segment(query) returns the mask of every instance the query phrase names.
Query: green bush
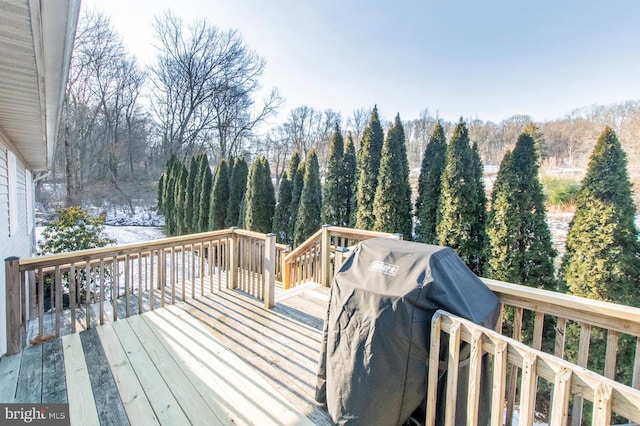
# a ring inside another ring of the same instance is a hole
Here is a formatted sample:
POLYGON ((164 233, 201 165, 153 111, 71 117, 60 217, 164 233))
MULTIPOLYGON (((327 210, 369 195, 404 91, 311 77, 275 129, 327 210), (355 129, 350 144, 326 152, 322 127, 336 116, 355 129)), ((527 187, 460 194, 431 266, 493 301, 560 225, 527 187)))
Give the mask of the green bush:
POLYGON ((57 214, 58 218, 47 226, 42 233, 43 241, 40 241, 39 255, 44 255, 69 252, 87 249, 103 247, 116 242, 103 234, 105 220, 103 216, 95 217, 91 217, 88 212, 79 207, 70 207, 58 210, 57 214))
POLYGON ((580 183, 568 178, 550 177, 542 178, 542 183, 544 187, 544 192, 547 204, 552 206, 567 205, 575 205, 575 197, 577 192, 580 188, 580 183))
MULTIPOLYGON (((39 241, 38 255, 47 255, 102 247, 116 243, 113 239, 108 238, 103 234, 105 220, 103 216, 91 217, 88 212, 79 207, 71 207, 58 210, 58 218, 47 226, 42 234, 43 240, 39 241)), ((99 290, 99 268, 91 268, 89 278, 85 268, 75 270, 75 282, 78 286, 76 290, 76 303, 86 302, 88 290, 92 296, 99 290)), ((44 274, 44 309, 48 310, 52 304, 49 298, 51 285, 53 281, 52 275, 44 274)), ((70 277, 68 272, 62 272, 63 296, 63 307, 69 306, 68 296, 70 277)), ((110 283, 110 275, 108 266, 104 272, 104 286, 108 287, 110 283)))

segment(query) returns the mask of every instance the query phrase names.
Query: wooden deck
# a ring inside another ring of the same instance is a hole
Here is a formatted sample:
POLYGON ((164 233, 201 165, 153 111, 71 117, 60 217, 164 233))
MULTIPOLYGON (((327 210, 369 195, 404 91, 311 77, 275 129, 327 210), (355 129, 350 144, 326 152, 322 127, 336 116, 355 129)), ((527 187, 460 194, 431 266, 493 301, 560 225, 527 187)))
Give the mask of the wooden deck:
POLYGON ((329 290, 313 284, 285 292, 279 292, 274 310, 265 310, 262 302, 235 290, 222 290, 172 305, 27 347, 23 352, 0 359, 0 401, 34 403, 69 402, 71 423, 82 425, 98 424, 135 425, 160 424, 233 424, 280 425, 331 424, 328 413, 314 402, 315 377, 323 322, 329 290))

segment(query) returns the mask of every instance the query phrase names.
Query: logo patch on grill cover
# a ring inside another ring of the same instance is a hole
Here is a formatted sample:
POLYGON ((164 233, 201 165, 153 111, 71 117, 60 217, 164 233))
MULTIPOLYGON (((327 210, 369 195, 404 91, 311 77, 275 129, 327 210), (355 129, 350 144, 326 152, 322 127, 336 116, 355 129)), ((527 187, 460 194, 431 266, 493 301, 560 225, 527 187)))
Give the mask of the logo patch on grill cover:
POLYGON ((368 270, 374 272, 379 272, 384 274, 393 276, 399 271, 399 266, 390 264, 380 261, 372 261, 368 269, 368 270))

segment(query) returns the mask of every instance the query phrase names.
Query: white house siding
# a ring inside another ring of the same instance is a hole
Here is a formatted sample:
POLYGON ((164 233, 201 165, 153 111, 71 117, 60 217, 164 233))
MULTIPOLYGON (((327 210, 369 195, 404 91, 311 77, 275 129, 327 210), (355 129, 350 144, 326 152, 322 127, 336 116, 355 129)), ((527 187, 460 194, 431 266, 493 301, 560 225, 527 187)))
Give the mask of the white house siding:
POLYGON ((32 256, 33 236, 31 230, 33 222, 33 211, 27 211, 33 207, 33 200, 27 200, 27 196, 33 196, 33 191, 27 188, 27 183, 31 184, 30 174, 19 156, 15 156, 15 174, 10 169, 10 148, 0 139, 0 316, 1 320, 0 335, 0 355, 6 353, 7 340, 6 331, 6 290, 5 259, 12 256, 24 258, 32 256), (15 181, 9 182, 9 174, 15 177, 15 181), (15 203, 15 207, 9 206, 12 199, 15 203), (11 211, 16 217, 11 219, 11 211))

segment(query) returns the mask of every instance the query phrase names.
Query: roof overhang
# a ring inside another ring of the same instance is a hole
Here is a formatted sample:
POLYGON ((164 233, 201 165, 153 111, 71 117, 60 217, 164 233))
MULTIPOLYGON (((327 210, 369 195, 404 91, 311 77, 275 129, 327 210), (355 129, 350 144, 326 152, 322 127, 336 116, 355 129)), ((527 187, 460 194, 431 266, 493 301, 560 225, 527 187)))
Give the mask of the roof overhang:
POLYGON ((0 135, 25 162, 28 168, 35 171, 47 170, 52 163, 56 139, 60 121, 73 44, 80 7, 80 0, 0 0, 0 135))

